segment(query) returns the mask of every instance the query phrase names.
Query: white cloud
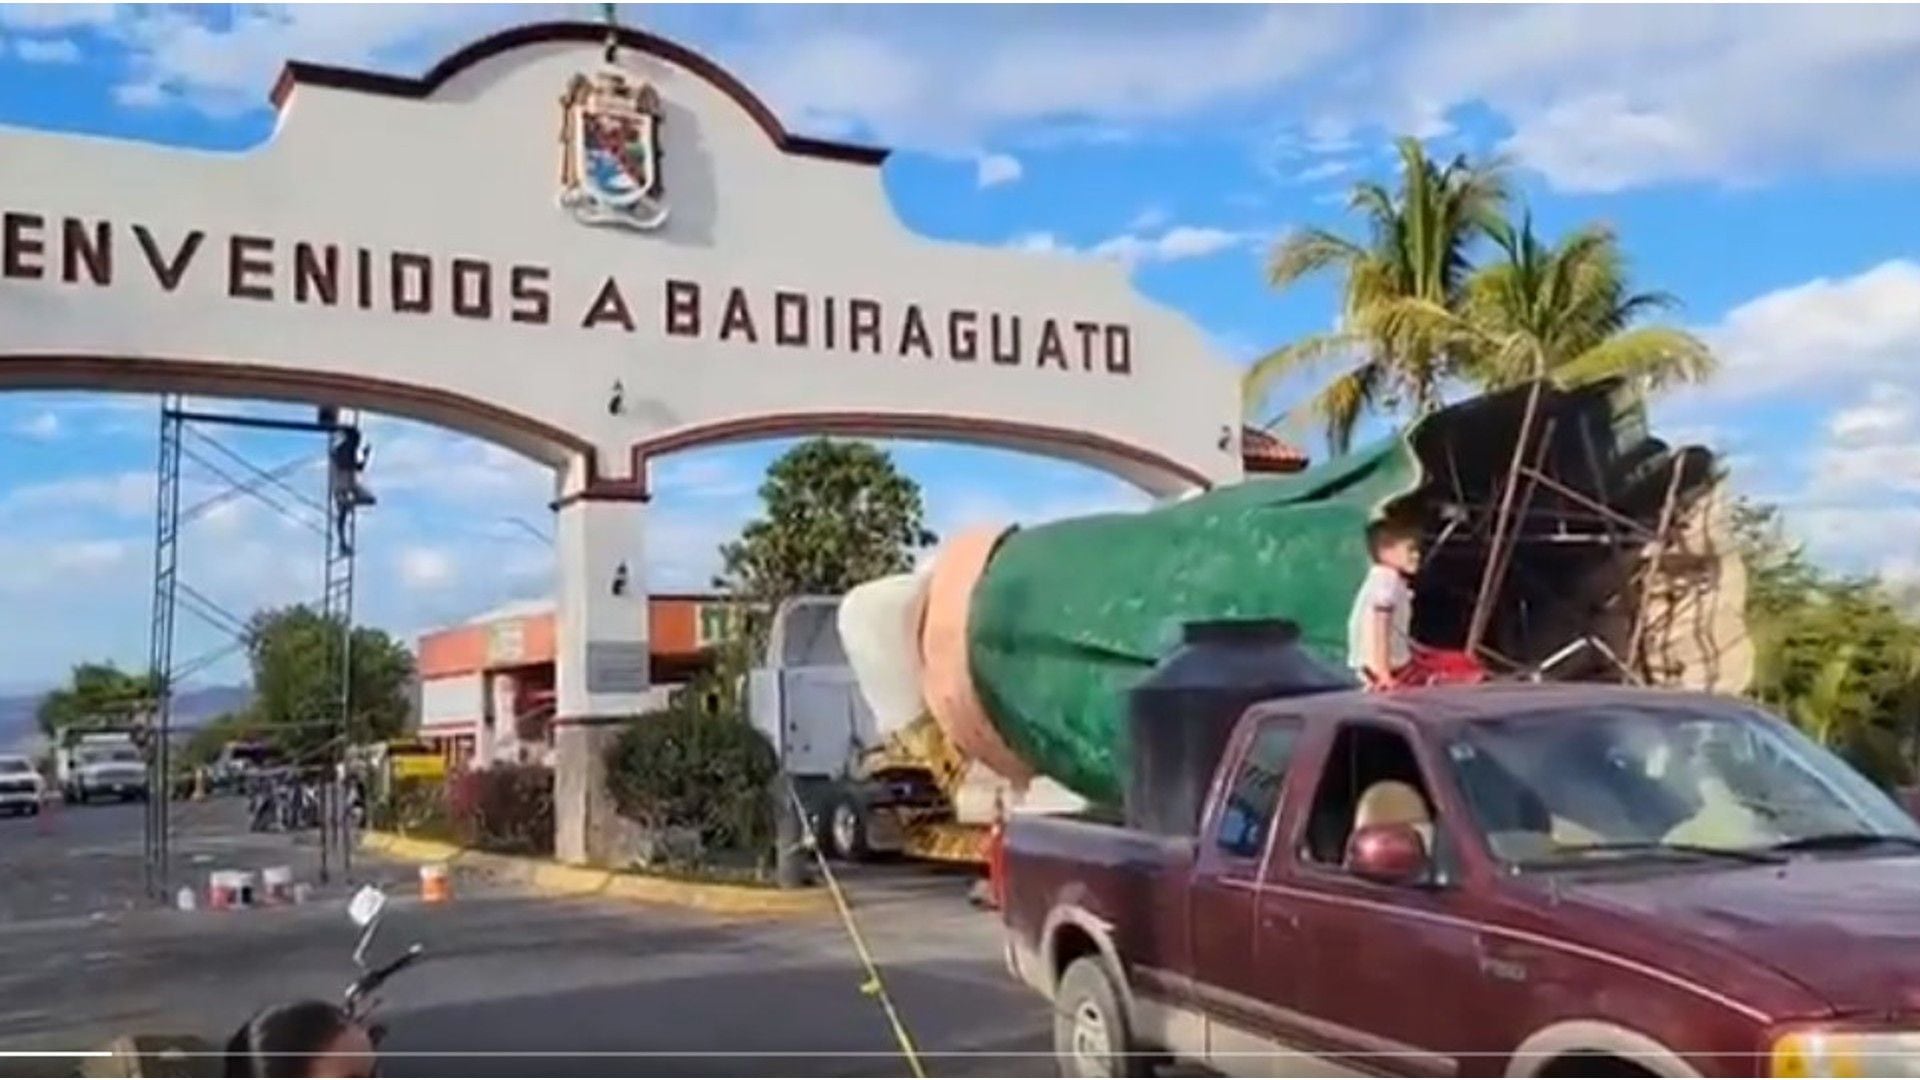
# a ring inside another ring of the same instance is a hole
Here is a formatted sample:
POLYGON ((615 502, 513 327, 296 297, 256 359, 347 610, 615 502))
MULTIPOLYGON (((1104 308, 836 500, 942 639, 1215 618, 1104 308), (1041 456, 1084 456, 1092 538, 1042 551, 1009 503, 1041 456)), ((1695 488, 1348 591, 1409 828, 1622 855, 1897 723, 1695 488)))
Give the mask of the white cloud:
POLYGON ((1054 233, 1047 231, 1033 231, 1020 234, 1008 241, 1007 246, 1015 250, 1032 253, 1072 254, 1073 250, 1070 246, 1064 244, 1054 233))
POLYGON ((484 504, 499 514, 528 512, 528 508, 542 506, 553 497, 553 470, 500 446, 442 429, 409 422, 381 418, 367 424, 368 442, 373 454, 365 478, 376 494, 431 498, 439 502, 469 506, 484 504))
POLYGON ((153 108, 167 103, 169 99, 169 91, 159 83, 151 81, 138 81, 119 84, 112 89, 112 97, 116 103, 126 107, 140 109, 153 108))
POLYGON ((0 542, 0 594, 28 593, 73 580, 70 575, 96 575, 119 568, 133 567, 143 554, 133 542, 117 539, 86 538, 39 543, 29 543, 10 539, 0 542))
POLYGON ((1170 220, 1170 215, 1164 207, 1155 205, 1142 208, 1126 225, 1129 232, 1146 232, 1165 226, 1170 220))
POLYGON ((157 480, 152 472, 126 471, 111 474, 81 475, 17 486, 0 497, 0 512, 10 516, 23 513, 42 513, 55 510, 99 511, 122 516, 130 516, 151 513, 154 502, 157 480))
POLYGON ((1209 256, 1229 249, 1246 245, 1258 239, 1258 234, 1242 230, 1229 230, 1211 227, 1175 226, 1155 236, 1124 234, 1107 239, 1093 246, 1091 253, 1098 257, 1114 258, 1127 263, 1152 262, 1169 262, 1209 256))
POLYGON ((1003 153, 984 154, 978 159, 976 182, 979 188, 984 189, 1016 182, 1023 176, 1023 166, 1017 158, 1003 153))
MULTIPOLYGON (((796 6, 725 19, 675 13, 661 16, 745 78, 795 128, 977 158, 990 140, 1133 140, 1208 113, 1242 131, 1245 110, 1280 108, 1297 118, 1291 152, 1311 157, 1348 155, 1359 140, 1388 130, 1430 137, 1449 131, 1455 110, 1480 106, 1512 130, 1506 147, 1564 189, 1605 190, 1668 181, 1748 182, 1788 173, 1920 167, 1920 9, 1912 6, 1458 6, 1380 10, 1335 7, 861 6, 847 9, 796 6)), ((87 25, 130 49, 130 74, 115 93, 128 105, 176 100, 217 115, 257 108, 284 59, 292 57, 394 70, 417 69, 481 32, 528 17, 518 6, 408 5, 295 5, 239 8, 224 17, 167 7, 40 14, 38 8, 12 8, 7 19, 44 31, 87 25)))
POLYGON ((24 32, 54 32, 100 25, 112 21, 115 14, 113 5, 97 4, 30 4, 10 3, 0 5, 0 28, 24 32))
POLYGON ((58 438, 63 430, 59 415, 52 410, 48 409, 39 411, 32 416, 15 424, 12 429, 14 434, 37 441, 51 441, 58 438))
POLYGON ((1054 253, 1114 260, 1127 265, 1173 262, 1210 256, 1230 249, 1247 246, 1257 242, 1263 235, 1256 231, 1180 225, 1152 234, 1125 232, 1098 241, 1085 248, 1077 248, 1064 242, 1053 233, 1044 231, 1019 234, 1007 242, 1008 247, 1032 253, 1054 253))
POLYGON ((1302 169, 1295 173, 1292 178, 1295 183, 1310 184, 1339 177, 1352 171, 1355 164, 1351 159, 1333 158, 1302 169))
POLYGON ((1835 380, 1904 377, 1920 381, 1920 264, 1903 259, 1885 262, 1850 278, 1822 278, 1771 292, 1733 308, 1718 325, 1705 329, 1705 336, 1721 357, 1723 371, 1701 395, 1730 400, 1799 388, 1820 388, 1846 384, 1835 380))
POLYGON ((1352 44, 1363 17, 1337 8, 947 8, 914 6, 840 11, 814 8, 776 12, 761 20, 757 37, 724 54, 791 119, 856 116, 883 142, 952 152, 977 147, 989 132, 1013 125, 1070 120, 1100 128, 1109 123, 1173 117, 1222 100, 1249 98, 1284 85, 1352 44))
POLYGON ((413 68, 432 61, 483 31, 526 19, 522 6, 412 5, 405 4, 303 5, 245 6, 214 16, 200 10, 154 6, 120 11, 100 28, 129 49, 131 77, 116 89, 116 99, 126 105, 148 105, 175 100, 218 117, 265 107, 265 94, 284 63, 291 58, 356 66, 413 68))
POLYGON ((1605 190, 1666 180, 1750 181, 1784 173, 1920 165, 1920 9, 1900 8, 1665 6, 1543 5, 1435 10, 1406 21, 1408 48, 1381 58, 1383 85, 1358 92, 1377 122, 1403 118, 1421 101, 1451 106, 1479 101, 1506 119, 1515 131, 1508 147, 1563 189, 1605 190))
POLYGON ((1909 437, 1920 437, 1920 395, 1909 389, 1888 383, 1877 383, 1870 386, 1865 400, 1834 414, 1829 420, 1828 431, 1833 440, 1840 445, 1868 445, 1909 437))
POLYGON ((742 498, 756 492, 762 478, 756 473, 745 470, 723 450, 690 452, 668 456, 653 465, 649 479, 653 495, 657 498, 677 500, 686 499, 707 502, 742 498))
POLYGON ((400 580, 405 586, 415 589, 441 589, 452 583, 459 571, 454 557, 444 548, 431 546, 412 546, 401 549, 397 559, 397 570, 400 580))
MULTIPOLYGON (((1920 496, 1920 393, 1888 383, 1872 384, 1863 400, 1834 413, 1828 420, 1827 440, 1815 459, 1816 490, 1824 497, 1856 494, 1884 499, 1888 496, 1920 496)), ((1920 546, 1912 533, 1901 538, 1908 547, 1920 546)))
POLYGON ((1607 92, 1556 103, 1533 115, 1500 148, 1550 177, 1562 189, 1611 193, 1644 181, 1651 176, 1713 176, 1718 164, 1704 134, 1690 125, 1686 118, 1636 107, 1621 93, 1607 92))
POLYGON ((81 58, 81 50, 77 43, 69 38, 21 38, 14 41, 14 52, 23 61, 30 63, 67 64, 78 62, 81 58))

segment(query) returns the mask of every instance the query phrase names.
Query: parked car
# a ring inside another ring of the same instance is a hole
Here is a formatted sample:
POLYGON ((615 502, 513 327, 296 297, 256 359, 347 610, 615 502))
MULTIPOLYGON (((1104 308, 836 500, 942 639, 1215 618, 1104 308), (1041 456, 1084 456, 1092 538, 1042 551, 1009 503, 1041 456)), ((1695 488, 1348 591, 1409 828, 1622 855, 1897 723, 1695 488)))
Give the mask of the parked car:
POLYGON ((1006 831, 1003 879, 1009 965, 1055 1003, 1055 1048, 1066 1075, 1129 1074, 1164 1055, 1235 1074, 1324 1075, 1330 1072, 1544 1076, 1920 1075, 1920 827, 1873 784, 1782 721, 1736 700, 1633 688, 1518 686, 1318 694, 1262 703, 1237 719, 1195 819, 1179 834, 1095 819, 1014 818, 1006 831))
POLYGON ((34 762, 28 758, 15 755, 0 755, 0 811, 12 815, 18 814, 37 815, 40 811, 44 794, 44 780, 34 762))
POLYGON ((104 798, 123 801, 147 798, 149 786, 148 769, 144 756, 129 738, 119 741, 84 741, 60 753, 64 765, 63 796, 68 803, 85 804, 104 798))
POLYGON ((221 793, 238 793, 248 790, 256 776, 279 765, 280 756, 273 746, 265 742, 241 740, 225 744, 210 767, 208 777, 211 790, 221 793))

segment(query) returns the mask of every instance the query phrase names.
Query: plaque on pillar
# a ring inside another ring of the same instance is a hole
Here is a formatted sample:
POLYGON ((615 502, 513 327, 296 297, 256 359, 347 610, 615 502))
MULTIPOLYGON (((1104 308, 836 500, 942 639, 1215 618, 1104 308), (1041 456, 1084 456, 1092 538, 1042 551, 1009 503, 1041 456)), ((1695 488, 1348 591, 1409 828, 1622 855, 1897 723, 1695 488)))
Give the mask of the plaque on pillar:
POLYGON ((643 693, 649 689, 648 647, 646 642, 590 642, 586 646, 586 680, 588 693, 629 694, 643 693))

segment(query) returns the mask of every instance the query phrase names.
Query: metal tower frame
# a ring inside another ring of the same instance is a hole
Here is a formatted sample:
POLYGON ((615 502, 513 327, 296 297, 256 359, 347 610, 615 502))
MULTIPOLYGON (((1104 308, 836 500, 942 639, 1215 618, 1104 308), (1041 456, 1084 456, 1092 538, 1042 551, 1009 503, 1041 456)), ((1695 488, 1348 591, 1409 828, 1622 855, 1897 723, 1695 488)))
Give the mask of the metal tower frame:
POLYGON ((317 530, 325 537, 321 615, 340 630, 328 644, 328 692, 323 721, 330 728, 324 756, 329 781, 321 785, 320 871, 323 882, 330 876, 333 849, 338 848, 342 873, 350 873, 352 840, 337 782, 341 751, 351 736, 351 647, 357 502, 336 503, 343 479, 332 449, 342 432, 357 429, 357 424, 340 422, 332 409, 321 409, 315 422, 189 411, 180 394, 161 397, 149 674, 153 684, 147 726, 150 793, 145 820, 145 887, 150 899, 165 900, 172 886, 171 847, 172 710, 174 689, 183 679, 250 645, 247 620, 225 609, 180 578, 180 547, 184 526, 223 502, 248 495, 280 514, 317 530), (327 436, 327 491, 319 501, 289 484, 286 477, 311 460, 303 457, 274 469, 262 469, 231 448, 194 428, 199 425, 314 433, 327 436), (179 664, 174 657, 178 611, 184 610, 232 639, 221 646, 179 664), (186 459, 223 481, 225 487, 183 511, 181 507, 181 471, 186 459), (191 435, 225 460, 218 462, 187 442, 191 435), (321 516, 317 524, 285 502, 285 498, 321 516))

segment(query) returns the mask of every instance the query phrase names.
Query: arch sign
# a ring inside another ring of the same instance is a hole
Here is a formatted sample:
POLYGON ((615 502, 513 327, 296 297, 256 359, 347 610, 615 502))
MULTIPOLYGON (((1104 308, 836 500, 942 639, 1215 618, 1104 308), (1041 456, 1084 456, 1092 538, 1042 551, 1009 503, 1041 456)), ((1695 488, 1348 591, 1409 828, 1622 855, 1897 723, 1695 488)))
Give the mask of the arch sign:
MULTIPOLYGON (((555 467, 558 479, 561 636, 559 711, 562 723, 629 714, 646 703, 644 588, 637 579, 648 458, 678 448, 738 439, 816 432, 938 438, 1018 448, 1101 466, 1163 496, 1237 479, 1241 472, 1238 379, 1184 318, 1139 296, 1117 265, 922 239, 894 218, 881 181, 882 150, 794 136, 736 79, 681 45, 626 29, 609 63, 603 27, 569 23, 513 28, 462 49, 418 80, 292 62, 272 92, 280 123, 266 145, 235 155, 11 129, 0 131, 0 388, 151 390, 331 403, 418 418, 505 444, 555 467)), ((591 769, 573 769, 562 739, 562 810, 591 769)))

